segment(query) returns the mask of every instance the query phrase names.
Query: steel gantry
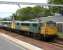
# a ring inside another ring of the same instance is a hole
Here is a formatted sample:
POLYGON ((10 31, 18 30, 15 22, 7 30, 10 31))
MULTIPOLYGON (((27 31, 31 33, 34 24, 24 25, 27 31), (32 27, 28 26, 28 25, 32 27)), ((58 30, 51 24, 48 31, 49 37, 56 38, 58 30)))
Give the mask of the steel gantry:
POLYGON ((54 4, 42 3, 37 3, 25 2, 16 2, 4 1, 0 1, 0 4, 6 4, 17 5, 20 7, 20 5, 35 5, 46 6, 58 6, 63 7, 63 5, 59 4, 54 4))

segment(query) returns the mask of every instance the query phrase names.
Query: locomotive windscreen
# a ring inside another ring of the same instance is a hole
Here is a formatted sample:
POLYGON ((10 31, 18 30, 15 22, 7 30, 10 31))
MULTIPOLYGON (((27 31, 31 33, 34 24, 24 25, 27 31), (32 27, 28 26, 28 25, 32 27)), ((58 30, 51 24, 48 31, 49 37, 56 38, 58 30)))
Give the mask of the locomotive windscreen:
POLYGON ((56 22, 52 21, 48 21, 47 24, 47 25, 51 25, 56 26, 56 22))

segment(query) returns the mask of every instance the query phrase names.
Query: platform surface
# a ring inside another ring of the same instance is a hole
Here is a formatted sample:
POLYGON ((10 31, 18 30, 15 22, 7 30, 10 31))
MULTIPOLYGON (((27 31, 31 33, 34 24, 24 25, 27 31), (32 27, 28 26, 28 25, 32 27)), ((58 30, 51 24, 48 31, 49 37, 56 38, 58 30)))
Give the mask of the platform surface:
POLYGON ((7 40, 7 39, 2 36, 0 36, 0 50, 28 50, 22 46, 20 46, 17 44, 7 40))
POLYGON ((44 49, 40 49, 40 48, 33 45, 29 44, 25 42, 14 38, 3 33, 0 33, 0 50, 33 50, 34 49, 38 50, 42 50, 44 49))

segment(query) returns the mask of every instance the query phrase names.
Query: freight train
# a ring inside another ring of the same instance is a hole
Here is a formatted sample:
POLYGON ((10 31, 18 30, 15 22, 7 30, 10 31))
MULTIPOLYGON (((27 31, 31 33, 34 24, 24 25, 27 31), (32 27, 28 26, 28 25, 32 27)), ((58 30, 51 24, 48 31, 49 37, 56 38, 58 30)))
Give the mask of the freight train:
POLYGON ((56 27, 56 23, 52 21, 42 22, 44 23, 39 22, 29 21, 2 21, 1 24, 3 25, 3 29, 5 29, 9 31, 19 32, 17 33, 19 34, 31 37, 37 39, 43 40, 50 41, 54 40, 57 36, 57 32, 58 32, 56 27))

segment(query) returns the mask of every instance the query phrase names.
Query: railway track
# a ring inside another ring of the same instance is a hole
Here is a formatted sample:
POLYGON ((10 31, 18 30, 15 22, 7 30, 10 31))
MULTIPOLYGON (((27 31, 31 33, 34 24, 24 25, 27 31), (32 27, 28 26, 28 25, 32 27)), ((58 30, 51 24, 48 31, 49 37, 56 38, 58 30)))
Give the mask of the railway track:
POLYGON ((49 44, 57 46, 63 48, 63 42, 62 44, 63 41, 57 40, 56 40, 52 42, 49 42, 49 44))
POLYGON ((63 45, 58 43, 53 43, 51 44, 62 48, 63 48, 63 45))

